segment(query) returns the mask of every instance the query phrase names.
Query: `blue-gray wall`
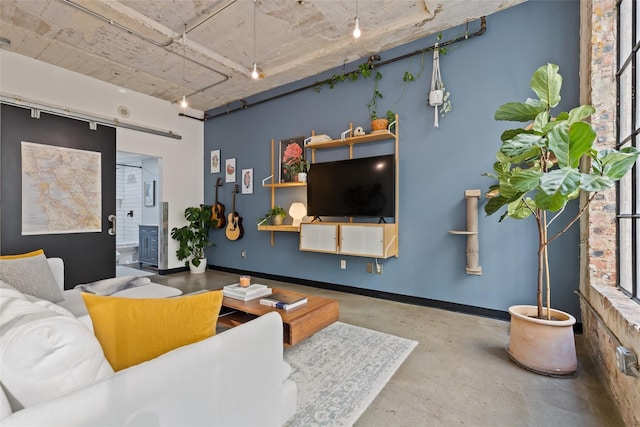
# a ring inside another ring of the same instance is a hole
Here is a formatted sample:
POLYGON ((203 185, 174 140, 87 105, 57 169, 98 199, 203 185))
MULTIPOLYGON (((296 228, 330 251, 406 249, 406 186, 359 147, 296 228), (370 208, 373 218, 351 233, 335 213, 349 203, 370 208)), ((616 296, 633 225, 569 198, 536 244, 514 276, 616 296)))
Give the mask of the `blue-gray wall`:
MULTIPOLYGON (((228 268, 350 286, 504 311, 512 304, 535 304, 537 232, 534 220, 498 222, 498 215, 487 218, 482 210, 486 199, 481 199, 479 230, 481 276, 465 275, 465 237, 448 234, 448 230, 464 230, 466 226, 465 189, 487 189, 492 180, 480 175, 491 170, 501 133, 514 124, 493 121, 493 113, 503 102, 523 100, 534 95, 529 88, 530 77, 536 68, 548 62, 557 63, 564 78, 562 107, 566 110, 578 104, 579 26, 579 6, 577 1, 531 1, 487 17, 487 32, 482 36, 452 45, 441 59, 441 71, 447 90, 451 92, 452 111, 442 118, 438 130, 433 127, 434 110, 427 101, 432 69, 432 54, 428 53, 424 59, 425 66, 420 78, 404 87, 402 77, 405 70, 418 74, 423 58, 419 55, 379 68, 384 76, 379 85, 385 96, 378 111, 395 110, 400 116, 400 176, 399 257, 383 260, 384 275, 367 274, 365 270, 369 258, 298 252, 298 233, 275 233, 275 247, 270 247, 270 232, 258 232, 254 222, 270 208, 270 189, 262 187, 261 180, 270 175, 270 140, 311 134, 311 130, 337 138, 352 123, 368 128, 367 103, 371 95, 373 81, 345 82, 319 93, 309 89, 251 107, 246 110, 208 120, 205 126, 205 202, 213 203, 215 179, 221 174, 209 174, 209 150, 221 149, 222 159, 237 158, 238 181, 241 169, 254 168, 254 194, 237 196, 236 209, 244 219, 245 237, 236 241, 227 241, 222 230, 213 233, 214 247, 208 251, 209 263, 228 268), (340 259, 347 259, 347 270, 340 270, 340 259), (247 258, 241 258, 241 250, 246 250, 247 258)), ((574 292, 578 287, 579 272, 578 229, 574 228, 550 247, 554 306, 579 317, 579 306, 574 292)), ((430 46, 437 41, 435 35, 380 54, 383 60, 430 46)), ((276 189, 276 202, 287 209, 292 200, 306 201, 305 188, 276 189)), ((389 144, 375 144, 371 147, 357 147, 355 157, 365 156, 393 149, 389 144)), ((220 190, 221 202, 230 210, 232 184, 226 183, 220 190)), ((320 160, 349 157, 345 148, 328 154, 317 152, 320 160)), ((465 34, 464 26, 443 32, 443 41, 465 34)), ((338 69, 298 84, 311 83, 340 70, 338 69)), ((479 21, 474 21, 469 30, 474 33, 479 27, 479 21)))

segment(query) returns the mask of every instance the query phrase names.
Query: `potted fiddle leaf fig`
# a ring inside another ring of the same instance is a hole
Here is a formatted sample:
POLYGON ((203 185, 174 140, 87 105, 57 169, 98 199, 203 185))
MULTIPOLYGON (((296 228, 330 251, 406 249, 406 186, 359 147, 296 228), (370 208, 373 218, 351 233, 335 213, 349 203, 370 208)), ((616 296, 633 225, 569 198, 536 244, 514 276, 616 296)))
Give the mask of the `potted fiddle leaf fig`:
POLYGON ((179 260, 185 260, 185 266, 189 266, 191 273, 200 273, 205 271, 207 264, 207 260, 204 255, 204 249, 214 244, 209 241, 209 230, 217 224, 217 220, 211 220, 211 206, 205 205, 201 205, 197 207, 186 207, 184 215, 189 224, 180 228, 174 227, 171 231, 171 237, 179 242, 179 247, 176 253, 179 260))
POLYGON ((571 375, 577 370, 577 362, 573 332, 574 317, 567 313, 552 309, 550 300, 551 280, 549 265, 548 246, 578 221, 597 193, 609 189, 633 167, 640 153, 637 149, 630 147, 618 150, 606 149, 598 152, 592 147, 597 135, 595 130, 586 120, 596 111, 591 105, 581 105, 567 112, 551 113, 561 100, 562 79, 557 64, 546 64, 537 69, 530 82, 531 88, 538 98, 521 102, 510 102, 499 107, 494 116, 496 120, 523 122, 529 125, 503 131, 501 138, 502 142, 491 174, 485 174, 497 180, 487 195, 490 199, 485 206, 485 211, 489 216, 507 208, 500 218, 531 219, 536 222, 538 233, 537 264, 537 302, 535 306, 523 305, 509 307, 511 318, 509 353, 512 359, 522 366, 536 372, 551 375, 571 375), (550 234, 549 225, 564 214, 567 203, 578 198, 582 191, 589 195, 576 214, 568 218, 559 231, 550 234))

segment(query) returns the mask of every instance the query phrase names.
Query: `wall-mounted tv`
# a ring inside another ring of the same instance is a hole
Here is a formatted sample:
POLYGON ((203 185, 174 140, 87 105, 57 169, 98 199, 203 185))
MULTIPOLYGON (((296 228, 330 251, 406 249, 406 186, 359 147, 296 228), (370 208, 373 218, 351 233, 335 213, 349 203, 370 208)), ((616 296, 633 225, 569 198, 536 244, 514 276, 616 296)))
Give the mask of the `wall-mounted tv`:
POLYGON ((341 217, 373 217, 382 218, 395 216, 395 166, 394 155, 377 156, 318 163, 312 165, 308 174, 307 193, 307 210, 309 216, 318 217, 326 216, 341 217))

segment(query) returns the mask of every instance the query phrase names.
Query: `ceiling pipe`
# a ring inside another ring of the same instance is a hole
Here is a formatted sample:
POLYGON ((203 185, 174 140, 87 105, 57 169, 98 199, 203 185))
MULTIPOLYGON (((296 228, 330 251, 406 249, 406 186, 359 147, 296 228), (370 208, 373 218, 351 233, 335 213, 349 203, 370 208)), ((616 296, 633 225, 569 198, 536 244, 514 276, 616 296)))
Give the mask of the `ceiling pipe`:
MULTIPOLYGON (((206 121, 211 119, 230 114, 234 112, 246 110, 248 108, 254 106, 273 100, 325 84, 330 82, 331 77, 322 81, 312 83, 299 88, 294 89, 281 94, 275 95, 249 104, 243 99, 231 102, 228 105, 234 102, 241 102, 242 104, 239 108, 228 109, 224 112, 209 116, 205 111, 204 119, 197 119, 206 121)), ((373 63, 380 60, 380 56, 376 54, 369 56, 368 61, 372 69, 378 68, 385 65, 417 55, 432 51, 436 48, 436 44, 425 48, 401 55, 392 58, 381 62, 373 63)), ((486 16, 480 17, 480 29, 470 35, 467 30, 464 35, 442 42, 437 43, 438 49, 463 41, 483 35, 487 30, 486 16)), ((343 74, 350 74, 358 70, 353 70, 343 74)))
MULTIPOLYGON (((186 95, 189 97, 198 93, 201 93, 213 87, 223 83, 230 79, 230 76, 206 65, 187 57, 184 55, 167 48, 175 43, 177 39, 183 37, 180 35, 176 35, 176 38, 169 38, 164 42, 159 42, 143 35, 130 28, 123 25, 105 16, 91 10, 71 0, 60 0, 64 3, 75 8, 80 11, 132 35, 140 39, 157 47, 163 48, 168 52, 176 55, 197 65, 221 76, 222 80, 197 90, 192 93, 186 95)), ((188 33, 223 11, 238 0, 234 0, 227 5, 189 28, 185 28, 185 33, 188 33)))

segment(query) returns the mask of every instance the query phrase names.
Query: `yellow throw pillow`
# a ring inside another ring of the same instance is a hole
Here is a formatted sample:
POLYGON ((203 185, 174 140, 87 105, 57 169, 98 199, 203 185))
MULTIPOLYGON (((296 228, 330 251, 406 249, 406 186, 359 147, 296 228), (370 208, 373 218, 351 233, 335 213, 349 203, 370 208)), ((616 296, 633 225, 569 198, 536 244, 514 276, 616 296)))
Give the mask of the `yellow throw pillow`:
POLYGON ((39 249, 31 252, 21 254, 11 255, 4 255, 0 256, 0 259, 5 260, 7 260, 25 258, 36 256, 42 254, 44 255, 44 251, 43 249, 39 249))
POLYGON ((139 299, 97 295, 81 293, 92 321, 94 332, 103 349, 106 358, 112 367, 116 371, 150 360, 176 348, 203 340, 215 335, 216 323, 223 299, 222 291, 214 291, 172 298, 153 298, 139 299))

